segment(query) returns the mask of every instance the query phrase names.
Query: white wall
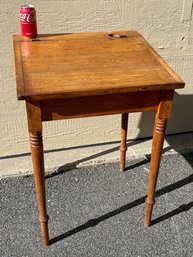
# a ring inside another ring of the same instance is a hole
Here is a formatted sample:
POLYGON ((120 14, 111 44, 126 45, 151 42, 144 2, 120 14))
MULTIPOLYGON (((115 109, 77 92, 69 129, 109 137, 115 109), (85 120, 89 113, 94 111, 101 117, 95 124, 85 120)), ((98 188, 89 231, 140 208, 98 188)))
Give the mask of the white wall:
MULTIPOLYGON (((175 133, 189 131, 193 131, 193 89, 192 85, 193 69, 193 32, 192 19, 182 22, 183 4, 183 0, 156 0, 134 0, 136 1, 128 0, 83 0, 23 1, 1 0, 0 7, 0 132, 0 156, 5 156, 29 152, 25 105, 23 101, 17 101, 16 94, 15 76, 12 41, 12 34, 20 34, 19 17, 19 9, 22 4, 30 3, 35 5, 37 11, 38 25, 38 29, 39 33, 55 33, 89 31, 137 30, 142 34, 179 74, 183 78, 186 83, 186 88, 177 92, 173 115, 168 125, 168 133, 175 133)), ((120 115, 110 116, 51 122, 44 123, 44 139, 45 149, 52 149, 113 141, 120 140, 120 115)), ((144 137, 151 135, 152 114, 131 114, 129 126, 129 138, 144 137)))

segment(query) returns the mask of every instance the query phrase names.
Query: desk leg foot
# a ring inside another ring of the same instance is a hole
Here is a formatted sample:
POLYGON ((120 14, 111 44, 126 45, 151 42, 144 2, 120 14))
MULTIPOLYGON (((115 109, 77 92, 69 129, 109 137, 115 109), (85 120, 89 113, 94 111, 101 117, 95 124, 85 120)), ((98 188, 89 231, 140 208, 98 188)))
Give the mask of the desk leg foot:
POLYGON ((49 238, 48 225, 48 221, 49 217, 47 214, 47 218, 44 220, 45 219, 40 219, 40 223, 42 234, 42 240, 45 246, 48 246, 49 244, 49 238))
POLYGON ((152 212, 154 203, 155 203, 154 197, 157 181, 158 174, 163 145, 165 133, 165 131, 167 119, 160 119, 156 117, 155 122, 153 137, 152 150, 151 162, 150 167, 149 183, 148 188, 148 195, 146 201, 146 211, 144 225, 146 227, 150 226, 152 212))
POLYGON ((121 137, 120 154, 120 171, 124 171, 125 169, 125 165, 126 155, 127 147, 126 143, 127 137, 128 119, 128 113, 124 114, 122 114, 121 121, 121 137))
POLYGON ((42 236, 42 240, 45 245, 49 245, 48 223, 48 217, 46 209, 46 199, 45 186, 44 165, 43 145, 42 138, 42 132, 30 132, 30 142, 32 159, 34 171, 34 177, 37 196, 38 207, 39 211, 39 217, 41 228, 42 236))

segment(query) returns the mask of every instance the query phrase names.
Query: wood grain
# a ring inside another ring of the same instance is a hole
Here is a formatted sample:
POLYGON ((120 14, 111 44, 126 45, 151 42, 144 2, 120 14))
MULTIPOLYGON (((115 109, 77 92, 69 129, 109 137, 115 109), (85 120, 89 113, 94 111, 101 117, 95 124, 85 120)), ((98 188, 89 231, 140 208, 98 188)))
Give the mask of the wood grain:
POLYGON ((104 95, 85 97, 70 98, 64 99, 49 100, 45 100, 41 102, 42 116, 42 121, 56 120, 72 118, 84 117, 88 117, 102 115, 118 114, 122 113, 146 111, 153 111, 157 110, 159 102, 161 91, 155 91, 150 92, 130 93, 122 94, 104 95))
POLYGON ((156 116, 154 131, 153 135, 152 152, 150 168, 149 182, 148 189, 148 196, 146 200, 146 211, 144 225, 146 227, 150 226, 151 219, 153 207, 154 203, 155 203, 154 196, 157 183, 158 174, 161 157, 163 144, 164 141, 165 131, 167 119, 160 119, 156 116))
POLYGON ((22 99, 22 95, 26 94, 25 93, 24 87, 23 70, 22 62, 21 57, 22 59, 20 48, 20 43, 18 42, 14 42, 14 48, 15 64, 16 77, 17 91, 17 95, 18 99, 22 99))
POLYGON ((30 102, 26 101, 26 107, 28 123, 28 128, 29 132, 41 132, 42 130, 42 119, 41 110, 41 106, 40 102, 30 102))
POLYGON ((34 172, 34 177, 36 190, 37 198, 39 213, 39 219, 41 228, 42 236, 43 243, 46 245, 49 245, 48 218, 49 219, 46 208, 46 191, 45 187, 44 164, 44 155, 43 150, 42 131, 41 110, 39 104, 40 103, 34 103, 26 102, 28 121, 28 126, 30 139, 31 153, 34 172))
MULTIPOLYGON (((99 33, 73 34, 39 37, 36 41, 28 40, 19 40, 16 36, 14 43, 20 45, 21 52, 23 78, 17 81, 18 84, 23 83, 24 87, 22 92, 19 95, 19 99, 36 100, 85 96, 122 93, 131 92, 174 89, 184 87, 184 83, 169 67, 152 49, 141 35, 136 32, 116 32, 111 34, 121 35, 124 37, 116 38, 110 37, 108 33, 99 33)), ((21 65, 18 59, 16 59, 17 66, 21 65)))
POLYGON ((145 40, 144 37, 143 38, 140 34, 140 38, 142 41, 147 47, 155 57, 160 63, 162 65, 163 65, 168 72, 177 82, 182 83, 183 86, 184 84, 183 80, 178 76, 178 75, 166 62, 148 42, 148 41, 145 40))
POLYGON ((144 225, 146 227, 150 226, 153 207, 153 206, 155 202, 154 198, 157 182, 160 163, 165 134, 167 120, 170 115, 172 106, 173 95, 173 91, 163 91, 160 98, 160 101, 157 112, 156 112, 154 128, 153 136, 152 149, 151 159, 150 170, 149 181, 148 190, 148 194, 146 202, 146 212, 145 216, 144 225))
POLYGON ((127 146, 126 142, 127 138, 128 119, 128 113, 125 113, 121 115, 121 137, 120 154, 120 171, 124 171, 125 169, 125 164, 126 156, 127 146))
MULTIPOLYGON (((68 39, 69 40, 73 40, 90 39, 92 40, 97 38, 100 39, 106 38, 106 35, 111 34, 112 34, 112 30, 108 32, 89 32, 71 33, 65 33, 47 34, 40 34, 35 38, 32 39, 24 37, 20 35, 15 35, 13 36, 13 40, 16 42, 23 42, 44 41, 59 41, 68 39)), ((115 31, 114 34, 126 35, 125 34, 130 36, 131 37, 135 37, 139 35, 140 34, 136 31, 115 31)))

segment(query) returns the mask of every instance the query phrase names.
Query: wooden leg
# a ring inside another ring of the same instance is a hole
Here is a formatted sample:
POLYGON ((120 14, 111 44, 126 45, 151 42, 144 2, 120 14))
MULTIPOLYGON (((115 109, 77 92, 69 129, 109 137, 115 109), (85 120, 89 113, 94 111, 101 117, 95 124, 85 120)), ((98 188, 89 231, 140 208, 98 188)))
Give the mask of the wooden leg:
POLYGON ((152 152, 150 168, 149 182, 148 189, 148 196, 146 200, 146 211, 144 225, 146 227, 150 226, 152 211, 154 203, 155 203, 154 196, 155 191, 157 182, 158 173, 160 162, 165 133, 165 131, 167 119, 165 118, 159 119, 156 114, 155 123, 153 137, 152 152))
POLYGON ((127 147, 126 143, 127 135, 128 119, 128 113, 124 114, 122 114, 121 121, 121 137, 120 154, 120 171, 124 171, 125 169, 125 163, 127 147))
POLYGON ((42 236, 42 240, 45 245, 49 245, 48 221, 48 217, 46 209, 46 197, 45 186, 44 163, 43 143, 42 138, 42 129, 41 110, 41 106, 39 102, 26 102, 27 115, 30 140, 31 152, 34 171, 34 177, 36 190, 37 198, 39 213, 39 217, 41 228, 42 236))
POLYGON ((34 177, 36 189, 37 197, 39 212, 39 217, 41 228, 42 234, 42 238, 43 242, 45 245, 49 245, 48 223, 48 217, 46 209, 45 185, 44 166, 43 144, 42 141, 42 134, 43 133, 39 132, 34 133, 30 132, 30 142, 32 159, 34 171, 34 177))

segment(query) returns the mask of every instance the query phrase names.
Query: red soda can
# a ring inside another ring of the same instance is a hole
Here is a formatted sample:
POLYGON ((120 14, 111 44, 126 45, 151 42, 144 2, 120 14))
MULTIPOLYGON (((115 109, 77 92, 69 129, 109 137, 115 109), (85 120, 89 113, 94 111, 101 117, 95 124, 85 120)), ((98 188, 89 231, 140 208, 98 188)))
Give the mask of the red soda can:
POLYGON ((23 36, 27 37, 32 38, 37 36, 37 26, 36 15, 36 11, 33 5, 22 5, 20 9, 20 21, 22 36, 23 36))

